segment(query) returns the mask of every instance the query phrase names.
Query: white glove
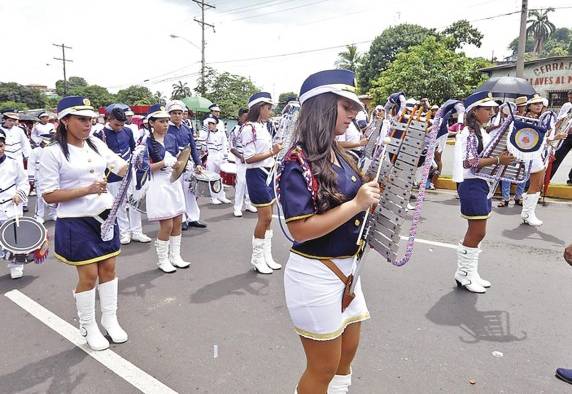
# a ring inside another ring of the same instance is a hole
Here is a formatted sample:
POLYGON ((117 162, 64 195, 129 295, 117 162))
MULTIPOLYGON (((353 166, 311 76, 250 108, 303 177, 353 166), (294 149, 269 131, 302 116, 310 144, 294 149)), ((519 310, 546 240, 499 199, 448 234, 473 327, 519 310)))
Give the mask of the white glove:
POLYGON ((165 166, 168 167, 172 167, 177 163, 177 159, 174 157, 170 155, 166 155, 164 159, 163 160, 165 166))

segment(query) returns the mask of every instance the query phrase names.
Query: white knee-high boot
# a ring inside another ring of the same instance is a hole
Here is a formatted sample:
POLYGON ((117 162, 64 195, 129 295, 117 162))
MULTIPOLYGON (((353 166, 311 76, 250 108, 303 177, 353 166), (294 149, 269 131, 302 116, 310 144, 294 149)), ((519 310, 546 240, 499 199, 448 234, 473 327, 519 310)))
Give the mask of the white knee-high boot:
POLYGON ((251 263, 254 267, 255 270, 262 274, 270 274, 274 271, 266 264, 264 255, 265 239, 261 239, 253 237, 252 242, 253 251, 252 252, 251 263))
POLYGON ((524 223, 533 226, 539 226, 543 224, 541 220, 537 218, 535 212, 538 202, 540 196, 540 192, 532 194, 523 194, 523 206, 521 214, 521 217, 524 223))
POLYGON ((157 267, 162 271, 166 273, 171 273, 176 272, 176 268, 172 265, 169 259, 169 247, 170 241, 164 241, 156 238, 155 245, 156 251, 158 258, 157 267))
POLYGON ((478 248, 470 248, 463 245, 459 244, 457 248, 457 268, 454 277, 459 287, 463 287, 469 291, 475 293, 485 293, 486 289, 481 284, 476 274, 476 268, 475 264, 476 262, 475 255, 478 260, 478 248))
POLYGON ((181 235, 176 236, 170 236, 169 245, 169 260, 172 265, 178 268, 188 268, 191 264, 188 262, 183 260, 180 254, 181 244, 181 235))
POLYGON ((100 305, 102 313, 101 324, 104 329, 114 343, 125 343, 128 339, 128 335, 121 327, 118 322, 117 315, 118 278, 117 277, 110 281, 98 284, 98 288, 100 301, 100 305))
POLYGON ((95 288, 90 290, 74 294, 76 304, 80 327, 79 327, 81 335, 86 338, 88 346, 93 350, 103 350, 109 348, 109 343, 100 331, 95 319, 95 288))
POLYGON ((327 394, 343 394, 349 392, 349 387, 351 384, 351 378, 352 374, 351 373, 347 375, 335 375, 328 385, 327 394))
POLYGON ((492 284, 488 281, 480 277, 480 275, 478 271, 479 261, 479 255, 481 254, 482 250, 479 248, 477 248, 475 253, 473 257, 474 259, 474 263, 473 261, 474 266, 475 276, 477 281, 481 286, 485 288, 490 288, 492 284))
POLYGON ((266 230, 265 234, 264 245, 264 259, 266 263, 267 266, 274 270, 278 270, 282 268, 282 265, 274 261, 272 256, 271 249, 271 243, 273 235, 273 231, 271 230, 266 230))

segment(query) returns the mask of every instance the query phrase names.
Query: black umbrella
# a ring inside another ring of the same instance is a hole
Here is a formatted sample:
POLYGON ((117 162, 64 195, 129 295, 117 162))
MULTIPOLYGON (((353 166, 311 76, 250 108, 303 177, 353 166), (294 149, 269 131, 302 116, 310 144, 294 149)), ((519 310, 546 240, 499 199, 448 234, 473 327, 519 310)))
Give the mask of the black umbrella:
POLYGON ((493 96, 497 97, 508 98, 506 97, 515 98, 521 96, 526 96, 531 97, 537 92, 527 80, 521 78, 505 76, 503 77, 493 77, 486 81, 478 88, 474 91, 486 91, 492 93, 493 96))

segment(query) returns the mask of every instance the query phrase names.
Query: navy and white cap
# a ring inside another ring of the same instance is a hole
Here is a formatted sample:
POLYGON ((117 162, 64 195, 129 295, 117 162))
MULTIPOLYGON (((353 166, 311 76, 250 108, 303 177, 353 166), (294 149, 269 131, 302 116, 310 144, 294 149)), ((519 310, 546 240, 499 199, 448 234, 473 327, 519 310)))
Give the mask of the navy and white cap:
POLYGON ((42 111, 38 116, 38 118, 47 117, 49 117, 49 113, 45 111, 42 111))
POLYGON ((203 124, 204 126, 208 126, 209 123, 218 124, 218 120, 214 117, 210 116, 205 119, 204 118, 203 124))
POLYGON ((250 108, 259 103, 267 103, 273 105, 274 103, 272 100, 271 94, 267 92, 259 92, 254 94, 249 98, 248 105, 249 110, 250 108))
POLYGON ((97 117, 98 115, 94 110, 93 106, 91 106, 90 100, 84 97, 80 96, 68 96, 63 98, 58 102, 57 109, 57 115, 58 119, 62 119, 66 116, 71 115, 87 117, 97 117))
POLYGON ((301 87, 299 98, 300 104, 313 97, 326 93, 333 93, 337 95, 351 100, 357 104, 362 109, 363 105, 356 94, 355 81, 355 75, 352 71, 340 69, 322 71, 315 73, 306 78, 301 87))
POLYGON ((216 104, 215 103, 211 104, 208 108, 212 113, 212 111, 216 111, 220 112, 221 110, 219 106, 216 104))
POLYGON ((6 141, 4 140, 6 140, 6 136, 5 132, 1 129, 0 130, 0 140, 6 141))
POLYGON ((472 94, 464 100, 465 112, 468 113, 473 109, 477 107, 497 107, 498 105, 493 99, 491 93, 484 91, 479 91, 472 94))
POLYGON ((188 110, 186 106, 182 101, 178 100, 173 100, 169 102, 168 102, 166 106, 166 111, 169 113, 173 111, 180 111, 184 112, 188 110))
POLYGON ((128 116, 133 116, 135 115, 133 111, 129 106, 126 110, 125 108, 125 115, 128 116))
POLYGON ((166 111, 164 106, 160 104, 155 104, 150 106, 147 114, 146 119, 151 119, 168 118, 170 117, 168 112, 166 111))

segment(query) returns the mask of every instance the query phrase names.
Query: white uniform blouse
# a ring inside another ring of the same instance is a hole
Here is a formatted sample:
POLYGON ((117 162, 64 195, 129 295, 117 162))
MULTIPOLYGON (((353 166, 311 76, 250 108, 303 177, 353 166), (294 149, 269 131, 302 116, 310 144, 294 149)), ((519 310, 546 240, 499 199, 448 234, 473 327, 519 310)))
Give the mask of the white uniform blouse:
POLYGON ((22 203, 17 208, 10 202, 15 195, 19 193, 22 197, 28 195, 30 188, 26 171, 20 161, 7 157, 0 164, 0 222, 1 222, 14 216, 19 209, 19 215, 22 215, 22 203))
MULTIPOLYGON (((59 144, 53 144, 45 148, 42 155, 40 166, 41 175, 40 182, 40 188, 44 195, 60 189, 69 189, 89 186, 95 181, 104 179, 106 168, 116 174, 126 165, 125 161, 108 148, 106 144, 97 138, 89 138, 97 148, 98 153, 91 149, 86 142, 82 148, 68 144, 69 154, 69 160, 67 160, 59 144)), ((109 193, 91 194, 65 202, 58 203, 57 214, 58 218, 75 217, 93 217, 112 207, 114 197, 109 193)))
MULTIPOLYGON (((453 174, 453 181, 459 183, 466 179, 479 178, 472 173, 471 168, 464 168, 464 162, 467 157, 468 144, 467 143, 470 132, 466 125, 461 132, 457 133, 455 145, 455 154, 453 174)), ((490 141, 492 137, 487 133, 485 129, 481 128, 482 142, 485 148, 490 141)))
POLYGON ((5 149, 5 154, 9 157, 16 159, 23 164, 23 157, 28 158, 31 152, 31 146, 25 131, 21 128, 17 126, 13 126, 11 129, 1 128, 6 134, 5 149))
MULTIPOLYGON (((244 158, 247 159, 257 154, 269 152, 272 148, 272 138, 265 124, 258 122, 249 122, 243 126, 240 136, 244 152, 244 158)), ((247 168, 259 168, 264 167, 269 168, 274 166, 274 157, 270 157, 266 159, 255 163, 247 164, 247 168)))

